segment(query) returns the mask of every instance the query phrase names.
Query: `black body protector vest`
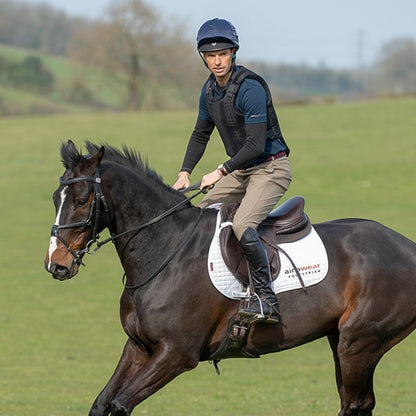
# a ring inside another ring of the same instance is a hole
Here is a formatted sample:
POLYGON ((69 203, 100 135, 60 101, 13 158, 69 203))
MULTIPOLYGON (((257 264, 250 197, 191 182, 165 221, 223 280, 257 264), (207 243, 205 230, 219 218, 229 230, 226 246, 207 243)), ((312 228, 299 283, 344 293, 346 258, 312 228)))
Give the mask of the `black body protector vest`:
POLYGON ((223 97, 219 100, 214 97, 212 85, 215 81, 215 77, 212 74, 208 79, 206 87, 206 105, 211 118, 215 124, 224 143, 227 154, 232 157, 243 147, 246 137, 244 125, 245 123, 244 115, 237 110, 235 104, 235 100, 240 87, 243 81, 247 78, 255 79, 262 85, 266 92, 267 96, 267 127, 266 146, 264 156, 265 159, 269 156, 283 150, 288 156, 290 151, 283 137, 272 101, 271 93, 266 82, 262 77, 242 66, 241 66, 233 72, 227 85, 227 89, 223 97))

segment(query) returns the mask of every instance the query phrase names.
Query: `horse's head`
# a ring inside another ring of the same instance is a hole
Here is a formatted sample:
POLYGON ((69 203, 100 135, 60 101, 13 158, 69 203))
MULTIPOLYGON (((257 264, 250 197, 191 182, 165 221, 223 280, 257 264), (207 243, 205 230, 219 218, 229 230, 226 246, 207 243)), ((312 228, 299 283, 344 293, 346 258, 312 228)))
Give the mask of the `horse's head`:
POLYGON ((54 278, 61 280, 69 279, 76 275, 84 255, 88 251, 90 246, 97 238, 100 230, 99 215, 103 198, 101 191, 101 180, 98 168, 104 153, 103 147, 94 155, 84 156, 78 152, 73 142, 69 141, 61 147, 62 160, 66 169, 60 180, 60 185, 53 195, 56 212, 56 219, 52 229, 50 242, 45 261, 45 266, 48 272, 52 274, 54 278))

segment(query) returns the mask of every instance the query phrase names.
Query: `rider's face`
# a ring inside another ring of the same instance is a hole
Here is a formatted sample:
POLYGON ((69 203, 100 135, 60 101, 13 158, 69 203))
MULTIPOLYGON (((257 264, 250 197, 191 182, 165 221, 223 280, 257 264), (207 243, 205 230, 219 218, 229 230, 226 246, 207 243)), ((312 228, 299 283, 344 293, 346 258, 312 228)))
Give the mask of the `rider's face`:
POLYGON ((224 80, 225 77, 228 81, 230 74, 230 70, 233 63, 233 59, 234 49, 226 49, 224 50, 216 51, 204 53, 204 58, 209 70, 211 71, 219 82, 224 80))

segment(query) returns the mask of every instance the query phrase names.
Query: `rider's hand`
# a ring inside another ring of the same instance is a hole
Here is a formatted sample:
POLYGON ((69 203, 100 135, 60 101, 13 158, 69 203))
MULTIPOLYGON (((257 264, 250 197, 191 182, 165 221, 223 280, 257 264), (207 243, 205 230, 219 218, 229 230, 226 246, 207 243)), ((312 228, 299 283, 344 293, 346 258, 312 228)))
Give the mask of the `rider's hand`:
POLYGON ((178 175, 178 178, 174 185, 172 186, 174 190, 184 189, 190 186, 190 182, 189 178, 190 174, 189 173, 185 171, 181 171, 178 175))
POLYGON ((202 180, 201 181, 200 189, 206 188, 209 187, 219 181, 223 176, 222 172, 218 169, 215 170, 203 176, 202 180))

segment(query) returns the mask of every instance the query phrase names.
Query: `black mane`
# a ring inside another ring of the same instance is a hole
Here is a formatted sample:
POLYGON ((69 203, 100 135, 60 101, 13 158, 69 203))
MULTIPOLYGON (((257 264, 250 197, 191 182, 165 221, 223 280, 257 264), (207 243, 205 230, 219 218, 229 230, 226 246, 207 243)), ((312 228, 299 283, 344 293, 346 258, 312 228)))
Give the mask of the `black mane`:
POLYGON ((176 199, 183 200, 185 196, 172 188, 170 185, 165 184, 162 177, 149 167, 147 159, 143 159, 140 153, 135 150, 131 149, 124 145, 121 150, 117 149, 109 144, 98 144, 87 141, 85 143, 89 155, 83 155, 76 147, 72 141, 68 141, 67 143, 63 143, 61 147, 61 155, 63 163, 66 168, 71 170, 80 163, 83 158, 87 158, 96 153, 104 146, 104 155, 102 161, 109 161, 123 166, 133 171, 139 177, 144 178, 146 183, 153 183, 155 187, 162 190, 176 199))
POLYGON ((86 140, 86 146, 89 153, 93 154, 99 151, 102 146, 105 148, 103 160, 110 161, 124 166, 129 168, 137 173, 141 176, 145 175, 146 176, 157 180, 163 182, 163 178, 148 166, 148 159, 143 159, 142 155, 134 149, 130 149, 124 144, 121 151, 108 144, 96 144, 86 140))
POLYGON ((142 155, 135 150, 131 149, 124 145, 121 151, 108 144, 96 144, 86 140, 86 147, 90 155, 83 156, 81 152, 76 148, 72 141, 70 141, 61 145, 61 154, 62 162, 67 169, 72 169, 80 163, 83 157, 87 157, 98 152, 103 146, 105 150, 103 158, 102 160, 109 161, 122 165, 134 171, 141 176, 144 176, 163 182, 163 178, 153 170, 149 168, 148 161, 141 156, 142 155))

